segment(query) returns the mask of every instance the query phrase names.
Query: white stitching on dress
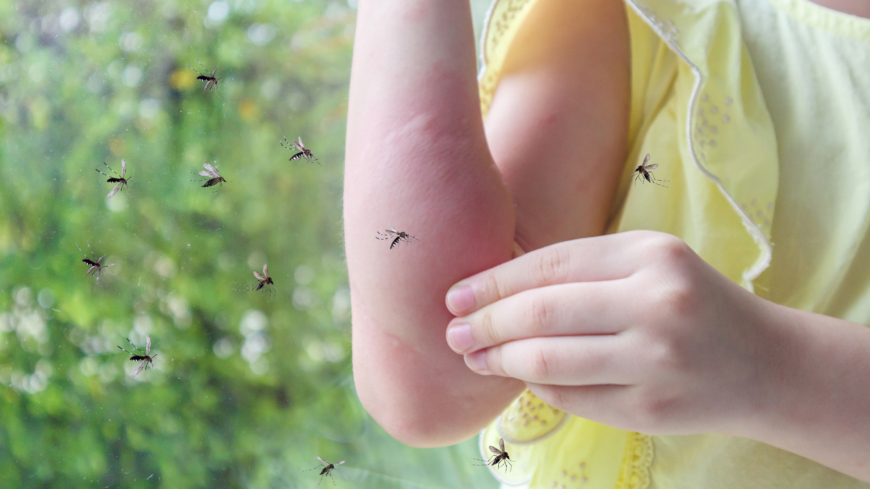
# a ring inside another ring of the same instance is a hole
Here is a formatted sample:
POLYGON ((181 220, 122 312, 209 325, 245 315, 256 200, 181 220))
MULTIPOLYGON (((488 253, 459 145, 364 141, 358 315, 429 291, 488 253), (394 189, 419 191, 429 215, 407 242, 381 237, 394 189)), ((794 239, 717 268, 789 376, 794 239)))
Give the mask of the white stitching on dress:
POLYGON ((752 282, 769 266, 772 255, 772 247, 764 232, 743 210, 735 199, 725 188, 721 180, 705 168, 698 156, 699 152, 695 146, 692 131, 695 118, 694 114, 700 90, 705 80, 704 76, 699 67, 690 60, 680 47, 677 38, 679 31, 671 28, 656 16, 654 10, 642 4, 637 0, 625 0, 628 5, 665 41, 674 53, 690 67, 695 79, 688 103, 688 111, 686 125, 686 133, 689 150, 696 166, 705 176, 716 184, 720 191, 732 207, 740 216, 747 231, 762 251, 762 256, 758 262, 742 273, 746 288, 754 293, 754 286, 752 282))

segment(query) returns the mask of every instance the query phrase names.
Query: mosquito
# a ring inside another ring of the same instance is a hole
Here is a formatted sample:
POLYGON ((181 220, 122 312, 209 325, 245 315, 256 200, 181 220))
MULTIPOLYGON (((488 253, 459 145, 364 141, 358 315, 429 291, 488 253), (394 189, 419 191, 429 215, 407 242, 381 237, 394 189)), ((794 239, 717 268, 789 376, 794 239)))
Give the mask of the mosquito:
MULTIPOLYGON (((157 354, 150 356, 151 344, 151 340, 149 335, 146 335, 146 344, 144 352, 144 355, 142 355, 128 351, 120 346, 118 348, 131 355, 130 361, 142 361, 130 376, 131 377, 136 377, 139 373, 150 365, 153 370, 153 361, 157 354)), ((141 348, 137 347, 127 338, 128 341, 135 351, 137 350, 142 352, 141 348)))
MULTIPOLYGON (((274 285, 274 283, 268 272, 268 265, 264 264, 263 268, 263 272, 261 275, 258 271, 253 271, 253 274, 258 281, 258 284, 253 286, 246 286, 242 284, 236 284, 245 288, 241 289, 233 289, 239 291, 259 291, 270 285, 274 285)), ((271 293, 271 288, 269 288, 269 289, 271 293)))
POLYGON ((300 137, 298 137, 298 141, 292 141, 288 142, 285 135, 284 142, 278 141, 283 147, 291 151, 298 151, 297 153, 290 157, 289 161, 297 160, 304 157, 310 162, 314 162, 319 164, 319 160, 314 156, 312 151, 305 147, 300 137), (283 144, 287 142, 287 145, 283 144))
MULTIPOLYGON (((193 68, 188 63, 187 66, 199 74, 196 79, 202 81, 206 81, 206 83, 203 94, 211 88, 209 87, 214 88, 218 86, 218 82, 224 78, 215 78, 215 74, 218 67, 217 67, 212 71, 211 75, 204 74, 193 68)), ((198 62, 203 69, 207 74, 207 69, 203 66, 201 62, 196 58, 198 62)))
POLYGON ((473 464, 476 466, 493 466, 500 467, 503 463, 506 467, 513 468, 510 464, 510 458, 507 451, 505 450, 504 439, 500 437, 499 444, 499 449, 493 446, 489 446, 489 450, 494 454, 489 459, 485 461, 481 459, 473 458, 486 463, 483 464, 473 464))
MULTIPOLYGON (((336 465, 340 465, 346 463, 343 461, 333 464, 326 461, 319 456, 315 457, 322 463, 322 469, 319 475, 321 476, 320 482, 318 483, 318 487, 324 476, 328 475, 332 479, 334 486, 335 484, 334 477, 333 479, 331 472, 336 469, 336 465)), ((313 468, 304 471, 314 470, 321 468, 321 466, 317 466, 313 468)))
POLYGON ((99 258, 96 258, 96 254, 92 250, 89 244, 89 241, 87 241, 90 252, 91 251, 93 259, 83 252, 76 242, 77 247, 82 253, 86 258, 81 261, 86 264, 90 267, 85 275, 87 276, 93 273, 97 280, 100 278, 102 270, 109 267, 114 265, 105 265, 101 264, 101 260, 106 256, 105 254, 99 258))
POLYGON ((390 229, 387 229, 385 233, 377 232, 377 239, 384 240, 391 239, 392 241, 390 247, 392 249, 399 244, 399 242, 403 241, 407 242, 416 241, 416 238, 403 231, 397 231, 395 227, 391 225, 390 229))
POLYGON ((644 159, 642 164, 635 169, 633 173, 638 173, 635 177, 635 183, 639 177, 647 181, 666 188, 671 188, 669 187, 658 183, 659 181, 666 182, 670 182, 670 180, 657 180, 651 172, 658 167, 658 164, 647 165, 650 159, 650 154, 647 154, 644 159))
MULTIPOLYGON (((202 164, 207 169, 198 173, 201 176, 207 177, 207 179, 202 186, 203 188, 210 187, 215 185, 219 185, 219 188, 222 187, 222 183, 226 183, 227 182, 220 174, 216 167, 207 163, 202 164)), ((204 181, 202 180, 190 180, 193 181, 204 181)))
POLYGON ((112 183, 116 183, 115 187, 112 190, 106 197, 110 198, 116 194, 120 190, 127 188, 130 178, 125 178, 127 168, 125 160, 122 158, 122 171, 120 176, 103 161, 104 165, 119 177, 112 177, 97 169, 95 170, 108 178, 107 182, 112 183))

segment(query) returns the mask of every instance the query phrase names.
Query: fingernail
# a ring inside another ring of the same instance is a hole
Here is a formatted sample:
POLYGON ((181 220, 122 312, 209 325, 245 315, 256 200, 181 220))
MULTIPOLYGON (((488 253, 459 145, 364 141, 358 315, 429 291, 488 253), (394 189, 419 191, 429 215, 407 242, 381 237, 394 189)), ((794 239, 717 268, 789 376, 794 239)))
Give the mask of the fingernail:
POLYGON ((466 355, 464 356, 466 364, 469 368, 477 373, 483 374, 489 373, 486 366, 486 362, 485 358, 486 354, 486 350, 480 350, 466 355))
POLYGON ((474 295, 471 286, 466 286, 449 291, 447 295, 447 303, 454 313, 461 314, 473 311, 475 304, 474 295))
POLYGON ((448 341, 454 351, 461 353, 471 350, 474 346, 474 342, 470 325, 466 324, 460 324, 449 328, 447 334, 448 341))

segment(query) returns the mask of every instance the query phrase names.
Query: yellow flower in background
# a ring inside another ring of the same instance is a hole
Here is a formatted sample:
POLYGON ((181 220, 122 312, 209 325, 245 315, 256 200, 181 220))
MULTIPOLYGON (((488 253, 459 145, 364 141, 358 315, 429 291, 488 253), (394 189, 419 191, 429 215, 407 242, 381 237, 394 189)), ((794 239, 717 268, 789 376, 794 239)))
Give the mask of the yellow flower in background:
POLYGON ((179 69, 172 73, 169 78, 169 83, 172 88, 178 90, 184 90, 190 88, 195 85, 196 79, 196 75, 188 69, 179 69))
POLYGON ((126 147, 124 140, 119 138, 113 138, 109 143, 109 149, 111 153, 115 156, 120 156, 125 151, 126 147))
POLYGON ((256 103, 252 100, 248 98, 244 98, 239 102, 238 109, 239 114, 242 119, 247 122, 251 122, 252 121, 259 116, 259 108, 256 103))

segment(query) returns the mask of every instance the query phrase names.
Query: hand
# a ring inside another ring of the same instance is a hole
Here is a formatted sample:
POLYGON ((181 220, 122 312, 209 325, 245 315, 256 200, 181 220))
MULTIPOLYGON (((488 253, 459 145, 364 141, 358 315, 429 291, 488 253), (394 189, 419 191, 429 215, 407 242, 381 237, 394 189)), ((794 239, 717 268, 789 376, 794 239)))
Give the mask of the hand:
POLYGON ((777 335, 765 318, 774 313, 773 305, 744 290, 703 261, 681 239, 663 233, 640 231, 563 242, 528 254, 454 284, 447 296, 449 310, 458 317, 451 321, 446 334, 451 349, 464 355, 467 366, 479 374, 512 377, 524 381, 534 394, 555 408, 618 428, 652 434, 734 433, 742 423, 755 417, 776 394, 778 360, 777 335))

